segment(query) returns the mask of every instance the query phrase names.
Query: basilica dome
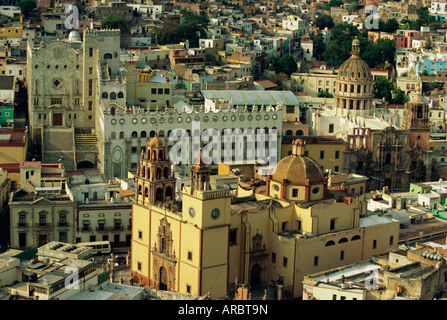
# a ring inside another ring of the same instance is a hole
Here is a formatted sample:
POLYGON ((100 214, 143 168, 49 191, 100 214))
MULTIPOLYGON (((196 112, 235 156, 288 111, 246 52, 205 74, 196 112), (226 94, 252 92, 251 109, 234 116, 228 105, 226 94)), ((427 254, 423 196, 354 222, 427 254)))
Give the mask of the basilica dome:
POLYGON ((308 183, 311 185, 323 183, 325 179, 323 171, 318 163, 313 159, 304 155, 304 142, 300 139, 296 139, 293 144, 293 151, 291 155, 284 158, 277 163, 275 172, 272 176, 272 180, 280 182, 284 179, 287 179, 288 183, 296 185, 304 185, 308 183))
POLYGON ((352 56, 348 59, 340 66, 339 71, 337 76, 337 80, 351 81, 355 82, 362 81, 372 81, 373 79, 370 69, 368 65, 360 56, 360 42, 356 37, 352 43, 352 56))

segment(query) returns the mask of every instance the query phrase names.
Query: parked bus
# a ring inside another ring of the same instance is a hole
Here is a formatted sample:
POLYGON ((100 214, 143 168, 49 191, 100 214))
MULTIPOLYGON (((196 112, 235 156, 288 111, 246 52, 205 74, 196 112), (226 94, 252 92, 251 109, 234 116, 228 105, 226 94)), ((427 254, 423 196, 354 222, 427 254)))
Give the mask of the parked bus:
POLYGON ((79 243, 76 245, 81 246, 92 247, 93 249, 93 254, 106 254, 111 253, 111 246, 109 241, 98 241, 94 242, 87 242, 79 243))

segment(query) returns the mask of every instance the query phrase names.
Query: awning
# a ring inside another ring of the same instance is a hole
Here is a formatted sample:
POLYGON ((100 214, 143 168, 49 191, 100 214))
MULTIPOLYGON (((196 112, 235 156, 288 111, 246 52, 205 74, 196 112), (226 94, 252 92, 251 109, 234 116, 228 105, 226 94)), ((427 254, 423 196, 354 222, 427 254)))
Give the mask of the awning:
POLYGON ((135 192, 131 190, 119 190, 118 192, 123 196, 134 196, 135 194, 135 192))

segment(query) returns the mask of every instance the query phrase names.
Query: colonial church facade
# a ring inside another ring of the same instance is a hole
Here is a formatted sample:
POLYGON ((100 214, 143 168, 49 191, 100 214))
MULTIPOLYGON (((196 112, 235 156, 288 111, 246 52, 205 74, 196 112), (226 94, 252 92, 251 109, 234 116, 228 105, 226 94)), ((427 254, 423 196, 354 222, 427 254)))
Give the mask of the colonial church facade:
POLYGON ((347 145, 344 155, 345 161, 343 171, 347 173, 356 173, 369 176, 369 190, 381 189, 384 185, 392 189, 408 188, 410 182, 415 181, 418 161, 422 160, 426 168, 426 177, 430 175, 431 165, 429 142, 430 135, 429 114, 429 105, 424 99, 420 90, 413 95, 403 108, 376 107, 373 91, 373 78, 367 64, 360 56, 360 44, 358 39, 354 39, 352 45, 352 55, 340 67, 336 80, 336 89, 333 108, 322 108, 315 110, 312 116, 313 121, 312 130, 314 134, 325 135, 334 135, 345 140, 347 145))
POLYGON ((239 184, 237 196, 230 195, 230 190, 213 185, 210 181, 210 169, 199 157, 197 162, 190 167, 190 186, 183 187, 181 200, 173 198, 172 191, 175 184, 163 142, 155 136, 147 144, 145 151, 141 155, 138 171, 135 178, 136 196, 132 216, 131 278, 135 281, 149 287, 195 295, 211 294, 211 298, 224 298, 234 289, 236 284, 245 284, 250 288, 271 284, 280 285, 288 297, 301 297, 303 292, 302 280, 306 275, 367 259, 373 255, 384 253, 397 247, 399 223, 391 218, 368 213, 364 196, 354 196, 342 191, 329 189, 327 176, 315 160, 306 156, 304 140, 294 140, 292 154, 279 162, 273 175, 267 177, 264 185, 255 187, 239 184))

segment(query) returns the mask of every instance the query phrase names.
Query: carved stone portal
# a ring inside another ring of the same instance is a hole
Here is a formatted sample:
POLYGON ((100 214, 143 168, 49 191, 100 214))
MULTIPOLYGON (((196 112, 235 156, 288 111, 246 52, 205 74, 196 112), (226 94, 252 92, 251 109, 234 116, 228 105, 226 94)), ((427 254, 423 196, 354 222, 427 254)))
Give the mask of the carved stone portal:
POLYGON ((153 266, 153 287, 162 290, 171 291, 175 291, 175 276, 176 262, 175 253, 173 249, 172 231, 170 229, 170 225, 166 218, 160 219, 160 225, 158 229, 157 240, 153 249, 152 248, 153 266))

